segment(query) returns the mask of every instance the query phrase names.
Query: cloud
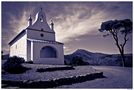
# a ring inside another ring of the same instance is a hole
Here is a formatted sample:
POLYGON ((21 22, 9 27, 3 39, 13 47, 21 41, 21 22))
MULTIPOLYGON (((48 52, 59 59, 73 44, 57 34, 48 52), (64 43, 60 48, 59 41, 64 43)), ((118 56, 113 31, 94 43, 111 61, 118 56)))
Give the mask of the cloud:
POLYGON ((99 27, 101 22, 105 19, 106 13, 105 13, 102 11, 98 11, 96 10, 95 12, 94 8, 90 8, 85 6, 81 7, 83 6, 72 6, 70 11, 70 7, 66 8, 66 12, 68 12, 68 14, 66 15, 63 14, 56 17, 55 20, 55 29, 58 42, 59 41, 63 42, 67 42, 71 40, 73 38, 77 38, 79 36, 86 34, 94 34, 92 33, 93 31, 95 35, 96 33, 97 35, 98 30, 98 26, 99 27))
POLYGON ((12 38, 16 36, 17 34, 28 26, 28 19, 31 13, 33 13, 34 8, 33 10, 32 6, 30 10, 28 10, 24 9, 23 11, 19 13, 20 17, 19 18, 14 15, 10 14, 9 15, 10 19, 9 23, 10 31, 13 32, 12 38))
MULTIPOLYGON (((46 14, 48 22, 48 24, 50 23, 50 19, 53 18, 55 24, 56 40, 65 43, 67 43, 67 45, 65 45, 65 51, 70 52, 72 47, 69 46, 69 43, 70 45, 72 41, 77 41, 82 39, 81 37, 85 35, 96 35, 101 34, 98 32, 98 28, 100 27, 101 22, 112 19, 119 19, 130 18, 132 17, 131 13, 132 14, 131 10, 132 6, 131 7, 130 3, 104 3, 100 2, 96 3, 88 2, 90 3, 74 3, 76 2, 68 3, 53 3, 47 2, 49 3, 34 3, 30 2, 32 3, 23 3, 22 6, 23 6, 19 11, 18 9, 19 12, 15 14, 16 13, 13 14, 9 11, 10 12, 8 16, 9 16, 9 23, 8 27, 3 27, 2 30, 2 35, 3 33, 2 39, 4 46, 2 45, 5 49, 5 51, 7 47, 7 43, 22 30, 26 28, 28 25, 28 18, 30 14, 32 15, 33 19, 35 19, 34 15, 35 15, 40 7, 41 5, 46 14)), ((83 38, 86 39, 88 38, 83 38)))
MULTIPOLYGON (((56 37, 58 41, 65 42, 69 42, 71 39, 76 38, 81 35, 87 34, 87 33, 89 34, 95 30, 96 32, 93 33, 96 33, 97 31, 97 27, 99 26, 100 22, 104 19, 105 15, 102 11, 95 10, 94 8, 90 8, 84 5, 80 6, 79 4, 73 4, 75 5, 70 5, 64 6, 64 12, 62 11, 64 13, 58 13, 60 14, 55 17, 54 16, 55 27, 56 37)), ((9 22, 11 30, 14 34, 11 36, 13 36, 17 35, 20 31, 27 27, 28 21, 28 17, 32 12, 32 15, 34 11, 37 6, 29 10, 24 9, 20 14, 21 17, 19 18, 13 15, 10 15, 10 20, 9 22)), ((53 6, 56 8, 59 6, 53 6)), ((53 12, 54 11, 50 11, 49 13, 53 12)), ((48 15, 49 17, 51 16, 49 15, 48 15)), ((33 18, 35 18, 34 16, 33 18)))
POLYGON ((28 19, 29 15, 33 12, 33 9, 29 9, 31 10, 23 10, 22 13, 19 13, 20 17, 18 17, 12 14, 7 13, 9 17, 8 27, 3 27, 2 30, 2 50, 5 52, 9 51, 9 47, 7 47, 9 42, 14 38, 17 34, 28 26, 28 19))

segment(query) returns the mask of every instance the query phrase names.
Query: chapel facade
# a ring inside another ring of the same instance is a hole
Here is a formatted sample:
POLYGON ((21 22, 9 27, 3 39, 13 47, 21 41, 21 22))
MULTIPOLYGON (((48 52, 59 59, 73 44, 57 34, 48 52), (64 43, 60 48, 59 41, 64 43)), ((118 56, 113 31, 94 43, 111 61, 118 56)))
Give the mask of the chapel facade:
POLYGON ((24 58, 26 62, 31 61, 33 61, 33 63, 48 64, 64 64, 64 56, 63 43, 57 42, 55 39, 54 24, 51 20, 51 29, 47 22, 45 12, 44 13, 42 7, 41 10, 36 14, 36 18, 34 22, 33 21, 30 15, 28 22, 28 24, 29 24, 27 28, 23 30, 13 39, 9 42, 10 50, 10 56, 16 56, 24 58))

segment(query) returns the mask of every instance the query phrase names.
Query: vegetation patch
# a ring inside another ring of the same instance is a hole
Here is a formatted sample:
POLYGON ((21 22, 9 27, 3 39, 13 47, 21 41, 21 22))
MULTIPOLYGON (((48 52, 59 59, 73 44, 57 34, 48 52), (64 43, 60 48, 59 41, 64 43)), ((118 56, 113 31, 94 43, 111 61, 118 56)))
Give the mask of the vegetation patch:
POLYGON ((15 56, 9 58, 8 59, 3 65, 2 69, 7 72, 13 74, 18 74, 23 73, 30 69, 31 68, 27 68, 23 66, 22 67, 22 63, 26 62, 25 61, 23 58, 15 56))
POLYGON ((33 64, 33 61, 27 61, 24 63, 33 64))
POLYGON ((40 68, 35 71, 37 72, 49 72, 53 71, 66 70, 74 70, 75 68, 71 66, 68 66, 64 67, 57 67, 45 68, 40 68))
POLYGON ((76 66, 83 65, 89 65, 89 63, 84 61, 82 57, 76 56, 72 58, 72 62, 69 64, 72 65, 76 66))

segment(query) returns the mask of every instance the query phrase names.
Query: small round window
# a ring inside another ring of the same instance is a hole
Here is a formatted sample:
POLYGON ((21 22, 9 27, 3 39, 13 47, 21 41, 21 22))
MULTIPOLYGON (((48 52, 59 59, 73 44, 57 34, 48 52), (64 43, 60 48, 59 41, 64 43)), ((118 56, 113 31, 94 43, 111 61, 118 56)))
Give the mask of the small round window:
POLYGON ((41 37, 45 36, 43 35, 45 34, 40 34, 41 37))

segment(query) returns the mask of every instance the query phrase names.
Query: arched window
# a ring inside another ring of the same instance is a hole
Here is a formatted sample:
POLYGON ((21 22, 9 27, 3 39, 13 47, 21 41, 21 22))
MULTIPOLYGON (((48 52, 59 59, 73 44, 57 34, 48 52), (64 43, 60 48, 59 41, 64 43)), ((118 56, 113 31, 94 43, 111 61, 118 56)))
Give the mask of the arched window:
POLYGON ((55 49, 56 48, 54 48, 50 46, 47 46, 43 47, 40 51, 40 58, 56 58, 57 57, 57 53, 55 49))

